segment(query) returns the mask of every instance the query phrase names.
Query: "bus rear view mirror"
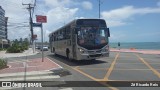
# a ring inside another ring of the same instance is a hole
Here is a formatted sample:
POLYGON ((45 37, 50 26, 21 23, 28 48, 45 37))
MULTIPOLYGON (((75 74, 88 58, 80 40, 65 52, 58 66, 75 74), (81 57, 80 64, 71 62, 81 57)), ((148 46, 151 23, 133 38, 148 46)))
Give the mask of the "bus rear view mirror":
POLYGON ((110 32, 109 28, 107 28, 105 29, 108 36, 109 38, 110 36, 110 32))

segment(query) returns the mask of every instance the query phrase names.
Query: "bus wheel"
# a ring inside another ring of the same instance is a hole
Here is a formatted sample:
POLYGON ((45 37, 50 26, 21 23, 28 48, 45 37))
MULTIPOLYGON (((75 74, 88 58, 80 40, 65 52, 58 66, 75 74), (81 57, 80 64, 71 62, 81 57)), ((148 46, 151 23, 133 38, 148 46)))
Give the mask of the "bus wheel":
POLYGON ((69 49, 66 49, 66 56, 69 61, 70 59, 70 54, 69 56, 70 52, 69 49))

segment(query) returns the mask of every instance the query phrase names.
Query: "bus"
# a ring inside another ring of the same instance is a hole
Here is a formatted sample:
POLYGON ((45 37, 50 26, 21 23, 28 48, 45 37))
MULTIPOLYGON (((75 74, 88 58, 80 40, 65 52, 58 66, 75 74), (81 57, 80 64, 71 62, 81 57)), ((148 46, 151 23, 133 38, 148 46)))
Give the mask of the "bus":
POLYGON ((74 20, 60 28, 49 34, 49 36, 50 48, 52 53, 67 57, 68 59, 73 60, 94 60, 98 58, 105 57, 109 57, 109 40, 110 34, 109 29, 106 24, 105 20, 101 19, 76 19, 74 20))

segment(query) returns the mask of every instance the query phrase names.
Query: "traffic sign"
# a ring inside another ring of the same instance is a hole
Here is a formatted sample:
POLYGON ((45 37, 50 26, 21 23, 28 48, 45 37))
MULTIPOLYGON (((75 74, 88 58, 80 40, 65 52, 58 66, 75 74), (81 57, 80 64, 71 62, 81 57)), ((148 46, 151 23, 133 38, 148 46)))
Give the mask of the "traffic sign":
POLYGON ((36 20, 37 22, 46 23, 47 21, 47 17, 45 16, 40 15, 36 15, 36 20))
POLYGON ((33 36, 34 41, 37 37, 36 33, 34 36, 33 34, 33 36))
POLYGON ((43 25, 40 23, 32 23, 32 26, 35 27, 41 27, 43 25))

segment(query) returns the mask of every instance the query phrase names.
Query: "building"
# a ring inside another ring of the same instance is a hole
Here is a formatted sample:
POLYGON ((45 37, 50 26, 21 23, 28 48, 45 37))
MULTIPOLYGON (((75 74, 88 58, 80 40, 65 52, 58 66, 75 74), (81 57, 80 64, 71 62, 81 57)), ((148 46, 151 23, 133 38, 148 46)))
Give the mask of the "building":
POLYGON ((7 26, 8 17, 5 17, 5 11, 0 5, 0 48, 2 48, 8 46, 7 43, 8 45, 8 40, 7 33, 8 35, 7 26))

